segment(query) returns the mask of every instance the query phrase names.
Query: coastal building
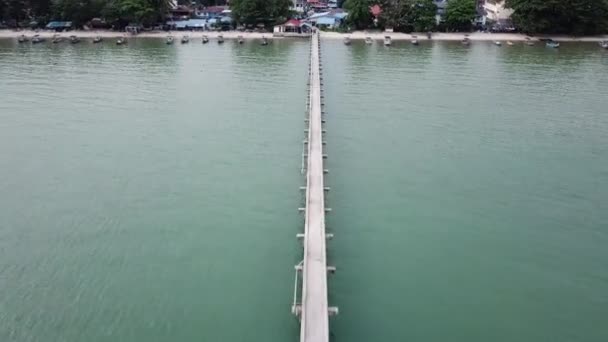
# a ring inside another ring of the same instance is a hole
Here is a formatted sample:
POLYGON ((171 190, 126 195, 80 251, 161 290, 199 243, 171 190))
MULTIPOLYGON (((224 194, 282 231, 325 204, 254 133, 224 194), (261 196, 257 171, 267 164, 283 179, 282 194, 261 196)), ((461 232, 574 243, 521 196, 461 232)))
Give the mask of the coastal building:
POLYGON ((292 5, 290 9, 295 12, 300 14, 303 13, 307 12, 308 8, 308 4, 307 0, 292 0, 292 5))
POLYGON ((348 14, 341 9, 335 9, 333 10, 324 12, 316 13, 308 17, 306 21, 319 28, 334 29, 340 26, 344 21, 348 14))
POLYGON ((482 7, 483 11, 482 24, 490 26, 496 26, 500 28, 507 28, 512 26, 511 19, 511 15, 513 14, 513 10, 505 7, 505 0, 485 0, 482 7))
POLYGON ((435 18, 437 24, 439 25, 444 19, 446 8, 447 8, 448 0, 434 0, 434 2, 437 7, 435 18))
POLYGON ((71 21, 51 21, 46 25, 46 29, 53 30, 57 31, 58 32, 71 30, 73 28, 72 23, 71 21))
POLYGON ((310 34, 312 31, 312 25, 306 22, 299 20, 295 19, 291 19, 283 24, 274 26, 273 30, 273 34, 277 36, 284 36, 295 35, 299 36, 303 34, 310 34))

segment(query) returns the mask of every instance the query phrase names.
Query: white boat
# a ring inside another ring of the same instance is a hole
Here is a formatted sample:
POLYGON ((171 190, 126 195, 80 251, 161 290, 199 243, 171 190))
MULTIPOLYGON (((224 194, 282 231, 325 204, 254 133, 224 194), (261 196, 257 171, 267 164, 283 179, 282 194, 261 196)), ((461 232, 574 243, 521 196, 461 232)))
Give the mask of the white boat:
POLYGON ((534 46, 535 44, 535 42, 530 39, 532 38, 526 37, 525 45, 530 46, 534 46))
POLYGON ((77 36, 73 35, 69 37, 69 40, 71 44, 76 44, 80 42, 80 40, 77 36))
POLYGON ((167 36, 166 40, 166 44, 168 45, 172 45, 174 42, 174 37, 172 36, 167 36))
POLYGON ((560 47, 560 43, 552 40, 553 39, 548 39, 546 42, 546 47, 553 48, 558 48, 560 47))
POLYGON ((268 41, 266 37, 262 37, 262 40, 261 45, 265 46, 268 45, 268 41))
POLYGON ((417 36, 412 36, 412 37, 411 41, 410 41, 412 45, 419 45, 419 40, 418 42, 417 36))
POLYGON ((470 44, 471 43, 469 38, 467 37, 465 37, 461 42, 462 45, 469 46, 470 44))
POLYGON ((126 44, 126 39, 122 37, 120 39, 119 37, 116 41, 116 45, 122 45, 126 44))
POLYGON ((344 44, 347 45, 351 45, 351 41, 349 37, 345 37, 344 40, 344 44))
POLYGON ((21 43, 27 42, 29 40, 27 36, 23 35, 22 35, 18 37, 18 42, 21 43))
POLYGON ((497 46, 502 46, 502 43, 500 41, 496 41, 493 43, 497 46))
POLYGON ((184 35, 181 40, 181 43, 184 44, 188 43, 189 41, 189 37, 186 35, 184 35))
POLYGON ((608 49, 608 41, 603 41, 599 43, 600 47, 604 49, 608 49))
POLYGON ((103 40, 104 39, 100 36, 96 36, 93 40, 93 43, 101 43, 103 40))
POLYGON ((45 41, 45 38, 44 38, 37 34, 38 35, 33 36, 31 40, 32 44, 34 44, 41 43, 45 41))
POLYGON ((365 43, 369 45, 373 44, 373 41, 371 37, 366 37, 365 39, 365 43))
POLYGON ((243 44, 244 42, 243 36, 239 35, 237 38, 238 45, 239 44, 243 44))
POLYGON ((513 46, 515 44, 511 41, 507 41, 507 45, 509 46, 513 46))
POLYGON ((203 44, 207 44, 209 41, 208 37, 205 35, 202 37, 202 42, 203 44))
POLYGON ((389 36, 385 36, 384 39, 384 46, 391 46, 392 42, 392 38, 389 36))
POLYGON ((217 40, 218 38, 218 44, 223 44, 224 42, 224 40, 223 35, 218 35, 217 40))

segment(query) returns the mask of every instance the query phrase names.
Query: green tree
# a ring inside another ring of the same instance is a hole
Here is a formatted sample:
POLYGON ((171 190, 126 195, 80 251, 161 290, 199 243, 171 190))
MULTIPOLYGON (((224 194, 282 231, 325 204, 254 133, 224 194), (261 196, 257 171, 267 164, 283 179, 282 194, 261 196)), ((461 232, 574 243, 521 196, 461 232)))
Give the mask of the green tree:
POLYGON ((346 0, 344 3, 344 7, 348 13, 346 20, 348 24, 353 26, 357 29, 363 29, 367 28, 372 25, 372 16, 370 12, 370 7, 372 4, 370 0, 346 0))
POLYGON ((512 17, 515 25, 523 31, 531 33, 559 33, 588 34, 605 33, 608 28, 608 1, 604 0, 506 0, 506 6, 514 10, 512 17))
POLYGON ((57 0, 53 5, 53 14, 54 19, 72 21, 74 26, 79 27, 85 24, 93 18, 99 16, 104 6, 105 1, 101 0, 57 0))
POLYGON ((263 24, 267 27, 287 19, 290 15, 291 0, 233 0, 231 3, 231 7, 233 18, 240 24, 250 25, 263 24))
POLYGON ((436 24, 436 19, 437 7, 433 0, 419 0, 414 2, 412 17, 414 18, 413 20, 414 30, 417 32, 422 32, 431 30, 435 28, 436 24))
POLYGON ((156 21, 158 13, 157 9, 154 8, 148 0, 112 0, 107 3, 103 10, 104 15, 107 21, 115 23, 120 22, 122 26, 129 23, 147 25, 151 25, 156 21))
POLYGON ((456 31, 467 31, 471 29, 474 20, 477 14, 476 4, 476 0, 450 0, 446 8, 445 23, 448 29, 456 31))
POLYGON ((418 32, 431 30, 435 25, 435 16, 437 8, 435 4, 432 0, 385 0, 382 4, 383 11, 380 16, 381 24, 386 27, 392 27, 395 31, 406 32, 418 31, 418 32))

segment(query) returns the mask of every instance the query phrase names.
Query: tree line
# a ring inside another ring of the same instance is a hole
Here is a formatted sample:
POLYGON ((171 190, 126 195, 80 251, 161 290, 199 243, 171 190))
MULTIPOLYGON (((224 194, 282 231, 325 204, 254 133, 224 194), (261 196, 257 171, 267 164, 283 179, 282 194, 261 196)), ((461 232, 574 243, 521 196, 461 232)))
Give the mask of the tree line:
MULTIPOLYGON (((354 29, 363 29, 392 27, 395 31, 406 32, 415 31, 419 32, 435 30, 456 31, 470 31, 474 28, 475 20, 479 15, 477 7, 478 0, 449 0, 444 12, 440 23, 436 23, 437 6, 433 0, 346 0, 343 7, 348 11, 347 24, 354 29), (383 12, 375 19, 368 9, 375 5, 379 5, 383 12)), ((505 6, 513 10, 512 20, 516 28, 523 32, 530 33, 592 34, 608 33, 608 0, 506 0, 505 6)))
MULTIPOLYGON (((94 18, 103 18, 109 23, 117 23, 120 27, 132 22, 148 26, 163 21, 170 7, 171 0, 0 0, 0 20, 18 23, 37 21, 43 23, 52 20, 61 20, 72 21, 78 28, 94 18)), ((449 0, 441 21, 438 26, 436 20, 437 6, 433 0, 340 0, 339 4, 348 12, 347 25, 354 29, 382 28, 391 27, 396 31, 407 32, 416 31, 420 32, 437 30, 448 31, 469 31, 473 29, 475 18, 479 15, 477 7, 478 0, 449 0), (370 12, 370 6, 379 5, 383 12, 375 19, 370 12)), ((591 34, 608 33, 608 0, 506 0, 506 6, 514 11, 512 20, 516 28, 523 32, 532 33, 591 34)), ((293 15, 290 11, 291 0, 232 0, 230 3, 234 19, 240 24, 251 25, 262 24, 268 26, 281 22, 293 15)), ((205 6, 224 4, 227 0, 195 0, 198 5, 205 6)), ((190 0, 178 0, 182 4, 191 4, 190 0)))
MULTIPOLYGON (((95 18, 101 18, 110 23, 124 26, 131 22, 144 25, 151 25, 163 21, 171 6, 171 0, 0 0, 0 21, 11 22, 16 25, 33 21, 43 23, 54 20, 72 21, 74 26, 80 27, 95 18)), ((195 2, 201 6, 225 5, 226 0, 199 0, 195 2)), ((191 5, 192 1, 184 0, 179 0, 177 4, 191 5)))

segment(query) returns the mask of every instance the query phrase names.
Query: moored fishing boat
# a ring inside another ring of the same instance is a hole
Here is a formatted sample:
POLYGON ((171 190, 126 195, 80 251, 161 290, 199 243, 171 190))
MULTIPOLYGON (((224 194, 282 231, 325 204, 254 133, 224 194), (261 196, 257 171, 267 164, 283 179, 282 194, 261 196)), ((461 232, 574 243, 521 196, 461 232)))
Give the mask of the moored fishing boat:
POLYGON ((525 41, 525 45, 530 46, 534 46, 535 44, 534 40, 533 42, 532 39, 529 37, 524 38, 526 39, 525 41))
POLYGON ((467 37, 465 37, 462 41, 461 39, 461 44, 465 46, 469 46, 471 43, 470 39, 467 37))
POLYGON ((73 35, 69 37, 69 40, 71 44, 76 44, 80 42, 80 40, 77 36, 73 35))
POLYGON ((410 41, 412 45, 416 45, 415 46, 419 45, 419 42, 416 35, 413 35, 411 41, 410 41))
POLYGON ((209 39, 205 34, 202 38, 202 42, 203 44, 207 44, 209 41, 209 39))
POLYGON ((240 34, 237 38, 238 45, 239 44, 243 44, 244 42, 243 36, 241 35, 240 34))
POLYGON ((218 35, 217 40, 218 38, 218 44, 223 44, 224 42, 224 40, 223 35, 218 35))
POLYGON ((100 43, 104 40, 103 39, 101 36, 96 36, 93 40, 92 42, 95 44, 100 43))
POLYGON ((123 37, 121 37, 116 40, 116 45, 125 45, 126 43, 126 39, 123 37))
POLYGON ((28 41, 29 40, 27 36, 23 35, 22 35, 18 37, 18 42, 20 43, 24 43, 28 41))
POLYGON ((35 34, 37 35, 33 36, 31 40, 32 44, 34 44, 41 43, 45 41, 45 38, 40 36, 41 35, 35 34))
POLYGON ((351 41, 350 37, 346 36, 348 37, 345 37, 343 41, 345 45, 351 45, 351 41))
POLYGON ((604 49, 608 49, 608 41, 601 41, 603 42, 599 42, 599 46, 604 49))
POLYGON ((560 47, 560 43, 552 40, 553 39, 548 39, 546 42, 546 47, 553 48, 558 48, 560 47))
POLYGON ((509 46, 513 46, 515 44, 511 41, 507 41, 507 45, 509 46))
POLYGON ((189 43, 189 36, 185 35, 184 35, 181 40, 181 44, 185 44, 189 43))
POLYGON ((494 41, 494 44, 497 46, 502 46, 502 43, 499 41, 494 41))
POLYGON ((174 42, 174 37, 170 35, 166 37, 165 43, 168 45, 172 45, 174 42))
POLYGON ((261 45, 264 46, 268 45, 268 39, 266 37, 262 37, 262 40, 261 45))
POLYGON ((371 37, 366 37, 365 39, 365 43, 369 45, 373 44, 373 41, 371 37))
POLYGON ((389 36, 385 36, 384 39, 384 46, 391 46, 392 44, 392 38, 389 36))

